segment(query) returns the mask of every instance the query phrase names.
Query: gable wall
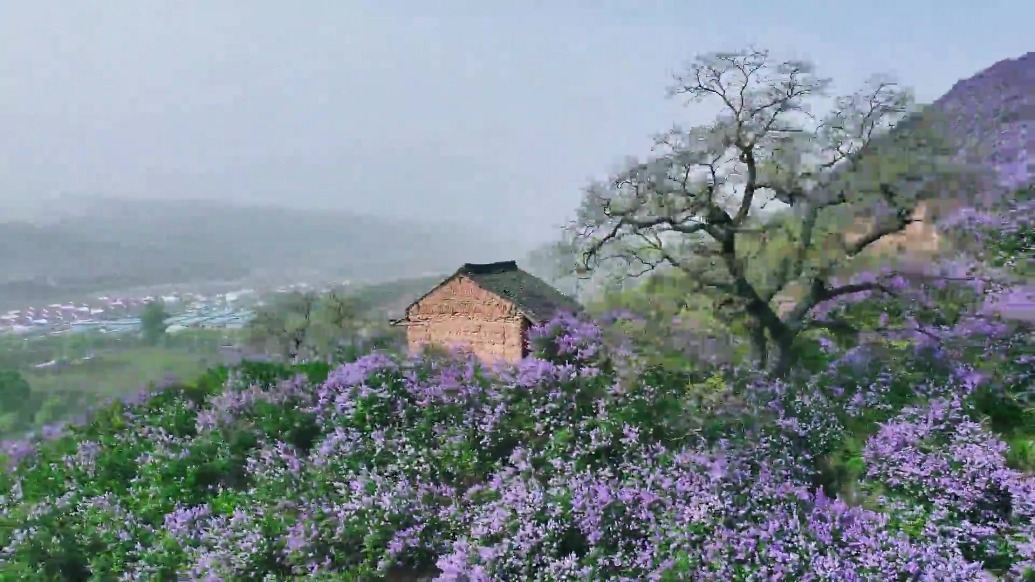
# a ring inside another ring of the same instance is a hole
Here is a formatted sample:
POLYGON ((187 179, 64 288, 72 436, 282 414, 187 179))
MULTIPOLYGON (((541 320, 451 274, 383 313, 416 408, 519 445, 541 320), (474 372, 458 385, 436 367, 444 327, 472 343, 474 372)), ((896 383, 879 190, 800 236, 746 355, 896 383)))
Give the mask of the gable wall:
POLYGON ((445 346, 465 346, 485 362, 501 358, 511 362, 522 358, 525 341, 524 319, 512 303, 481 288, 468 278, 461 275, 452 279, 422 299, 407 310, 407 342, 411 350, 418 351, 427 343, 445 346))

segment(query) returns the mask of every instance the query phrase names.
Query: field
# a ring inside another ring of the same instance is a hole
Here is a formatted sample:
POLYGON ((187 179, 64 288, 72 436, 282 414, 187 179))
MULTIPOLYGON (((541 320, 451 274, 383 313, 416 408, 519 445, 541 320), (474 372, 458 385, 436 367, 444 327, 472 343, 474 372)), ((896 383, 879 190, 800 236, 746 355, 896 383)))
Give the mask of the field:
POLYGON ((191 353, 187 350, 140 346, 121 350, 113 349, 100 352, 92 360, 58 370, 36 370, 23 374, 34 390, 51 393, 67 390, 89 392, 101 397, 122 395, 133 392, 151 382, 159 380, 166 375, 174 375, 181 378, 193 377, 211 365, 214 355, 191 353))
MULTIPOLYGON (((137 394, 151 384, 172 378, 189 381, 213 366, 223 363, 226 357, 220 353, 220 346, 238 344, 243 331, 192 329, 164 336, 159 345, 149 346, 131 334, 82 333, 29 338, 9 335, 0 336, 0 372, 15 371, 30 385, 29 398, 6 398, 0 409, 0 438, 18 437, 25 432, 53 423, 69 420, 106 400, 137 394)), ((358 308, 379 321, 387 318, 386 312, 393 312, 438 282, 439 278, 417 278, 365 286, 353 292, 358 308)))
POLYGON ((105 336, 100 334, 26 339, 6 337, 0 341, 0 369, 17 371, 29 384, 31 392, 27 402, 4 402, 3 420, 0 424, 0 436, 10 436, 48 424, 67 420, 106 400, 138 393, 150 384, 171 377, 183 379, 196 377, 206 369, 223 361, 218 346, 233 341, 234 336, 223 330, 199 330, 169 336, 158 346, 148 346, 131 336, 105 336), (45 363, 52 363, 45 367, 37 367, 45 363))

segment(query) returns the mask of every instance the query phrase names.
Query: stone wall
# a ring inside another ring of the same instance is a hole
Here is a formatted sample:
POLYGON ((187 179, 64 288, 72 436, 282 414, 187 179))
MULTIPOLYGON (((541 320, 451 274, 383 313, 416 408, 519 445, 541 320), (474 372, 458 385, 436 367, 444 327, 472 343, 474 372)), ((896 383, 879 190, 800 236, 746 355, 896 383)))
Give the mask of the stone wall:
POLYGON ((524 355, 525 337, 525 321, 513 304, 480 288, 466 277, 459 276, 440 287, 407 310, 407 341, 411 350, 418 350, 425 344, 435 344, 443 346, 462 346, 472 350, 474 354, 484 361, 499 359, 516 362, 524 355))

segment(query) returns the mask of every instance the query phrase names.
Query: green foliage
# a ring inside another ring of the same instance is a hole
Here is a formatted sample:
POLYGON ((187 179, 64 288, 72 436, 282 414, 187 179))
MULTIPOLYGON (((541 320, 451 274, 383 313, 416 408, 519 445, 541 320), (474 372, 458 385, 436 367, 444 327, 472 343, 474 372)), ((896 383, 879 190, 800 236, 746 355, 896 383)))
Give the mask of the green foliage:
POLYGON ((988 242, 990 261, 993 265, 1013 269, 1018 275, 1030 277, 1035 266, 1035 205, 1035 184, 1016 192, 1014 197, 1010 202, 1010 211, 1013 215, 1009 229, 996 229, 991 232, 991 238, 988 242))
POLYGON ((259 309, 245 331, 248 344, 287 361, 297 359, 329 359, 333 361, 351 361, 373 349, 395 349, 404 343, 403 329, 388 325, 388 316, 382 311, 387 302, 416 293, 416 282, 425 283, 425 279, 401 281, 362 288, 356 293, 333 291, 323 295, 296 292, 276 295, 269 304, 259 309))
POLYGON ((736 342, 745 335, 734 324, 715 315, 711 298, 692 292, 692 286, 683 274, 670 272, 654 274, 638 284, 629 284, 626 288, 605 293, 599 300, 586 304, 589 311, 606 319, 617 318, 612 330, 631 342, 632 346, 647 362, 660 368, 689 372, 700 367, 701 362, 716 354, 719 361, 737 361, 745 355, 743 345, 736 342))
POLYGON ((34 394, 30 383, 18 372, 14 370, 0 370, 0 436, 17 433, 24 430, 31 425, 35 414, 40 405, 40 394, 34 394))
POLYGON ((31 388, 28 382, 17 371, 11 370, 0 370, 0 411, 7 412, 16 412, 21 410, 28 404, 31 393, 31 388))
POLYGON ((154 300, 146 304, 140 315, 141 335, 146 344, 153 345, 157 344, 165 334, 168 326, 165 321, 169 316, 165 309, 164 304, 159 300, 154 300))
POLYGON ((291 364, 251 361, 247 359, 234 369, 241 375, 242 381, 249 385, 258 385, 264 388, 271 388, 278 382, 302 374, 312 382, 319 383, 324 381, 331 369, 331 365, 326 362, 319 361, 291 364))
MULTIPOLYGON (((465 534, 464 524, 433 508, 444 502, 434 486, 466 487, 488 483, 517 449, 534 451, 525 470, 560 485, 564 470, 590 476, 628 466, 631 453, 652 442, 674 453, 690 443, 717 443, 724 459, 734 451, 752 451, 766 442, 759 430, 773 430, 776 410, 749 406, 752 392, 735 376, 718 369, 697 373, 648 364, 615 392, 615 379, 601 370, 554 376, 560 368, 525 367, 544 376, 517 390, 508 385, 501 392, 485 369, 438 355, 410 367, 373 357, 328 377, 332 367, 324 363, 293 365, 247 361, 232 369, 216 367, 192 383, 173 386, 137 405, 114 403, 96 412, 90 422, 40 449, 38 462, 20 468, 22 504, 7 509, 13 521, 33 519, 37 530, 0 575, 21 575, 25 564, 58 579, 113 571, 173 580, 199 559, 195 544, 224 547, 236 557, 220 565, 257 578, 286 579, 299 575, 290 564, 307 565, 306 558, 291 554, 292 543, 312 543, 305 550, 332 557, 341 578, 376 579, 383 574, 382 561, 395 559, 418 570, 434 565, 436 554, 427 548, 465 534), (354 506, 341 518, 321 512, 322 503, 339 498, 343 483, 362 491, 347 499, 385 499, 384 503, 354 506), (390 559, 384 553, 399 533, 415 526, 418 515, 425 530, 420 549, 390 559), (70 511, 45 511, 29 518, 35 503, 60 497, 70 481, 79 484, 70 511), (170 526, 187 508, 203 508, 207 525, 170 526), (220 540, 184 539, 182 526, 202 537, 209 526, 219 530, 220 540), (408 497, 408 483, 428 484, 418 496, 408 497), (311 528, 318 541, 305 542, 300 528, 311 528)), ((788 432, 774 442, 808 451, 815 459, 816 484, 847 499, 867 469, 862 452, 867 436, 885 419, 919 397, 909 387, 946 378, 947 369, 902 350, 887 361, 916 363, 898 366, 886 399, 892 407, 847 426, 845 435, 788 432)), ((781 410, 803 426, 835 425, 851 417, 822 399, 802 404, 798 388, 778 393, 781 410)), ((875 359, 872 369, 846 364, 813 388, 839 387, 847 392, 870 390, 882 362, 875 359)), ((527 514, 523 519, 570 523, 575 493, 554 485, 545 499, 551 504, 551 516, 527 514)), ((689 542, 666 575, 675 581, 707 568, 689 542)), ((582 534, 556 527, 557 551, 593 556, 582 534)), ((931 516, 891 512, 891 530, 921 535, 931 516)), ((702 521, 672 530, 680 539, 708 540, 718 525, 702 521)), ((503 494, 491 488, 470 489, 462 507, 499 504, 503 494)), ((631 526, 618 504, 609 508, 616 531, 631 526)), ((672 454, 660 451, 653 462, 672 463, 672 454)), ((622 551, 604 544, 594 552, 622 551)), ((702 475, 702 485, 723 477, 702 475)), ((566 351, 557 349, 552 357, 563 361, 566 351)), ((743 565, 742 579, 748 579, 751 566, 743 565)), ((644 490, 666 495, 653 484, 644 490)))
POLYGON ((93 334, 46 336, 26 341, 19 339, 0 346, 0 360, 4 355, 33 390, 18 413, 7 411, 0 429, 0 438, 15 438, 48 425, 59 424, 74 418, 101 402, 138 393, 152 383, 164 381, 168 378, 193 378, 222 360, 218 347, 233 337, 222 330, 192 330, 165 337, 160 346, 147 346, 143 339, 130 334, 120 335, 93 334), (58 365, 36 370, 31 364, 58 359, 58 365), (75 339, 77 344, 69 348, 68 339, 75 339))

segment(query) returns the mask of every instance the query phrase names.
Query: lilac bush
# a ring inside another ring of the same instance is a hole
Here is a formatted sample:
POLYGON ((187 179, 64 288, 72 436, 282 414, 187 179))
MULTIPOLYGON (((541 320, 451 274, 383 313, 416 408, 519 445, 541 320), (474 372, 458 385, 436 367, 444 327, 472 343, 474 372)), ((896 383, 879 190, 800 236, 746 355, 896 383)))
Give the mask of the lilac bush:
POLYGON ((1035 567, 1032 538, 1035 533, 1035 514, 1030 495, 1035 489, 1035 477, 1009 468, 1005 464, 1006 445, 968 415, 963 399, 958 396, 933 400, 921 407, 910 407, 882 426, 867 444, 863 453, 868 465, 866 485, 879 495, 878 502, 907 527, 914 538, 952 541, 967 558, 1010 568, 1011 575, 1020 578, 1026 569, 1035 567))
MULTIPOLYGON (((27 452, 1 480, 0 574, 17 579, 39 573, 63 579, 342 579, 373 579, 401 570, 445 580, 844 580, 983 579, 988 570, 1018 577, 1031 565, 1034 485, 1023 473, 1005 467, 1002 442, 968 417, 962 404, 939 415, 918 407, 882 411, 887 420, 864 445, 863 504, 844 499, 816 485, 817 460, 840 446, 854 419, 866 416, 887 399, 856 396, 881 380, 849 386, 836 372, 808 381, 773 382, 753 374, 712 375, 716 399, 705 404, 694 385, 657 381, 631 352, 604 342, 605 330, 584 320, 563 316, 535 330, 536 352, 514 366, 484 366, 472 357, 403 357, 374 352, 312 381, 303 376, 258 382, 233 374, 218 391, 172 389, 103 409, 93 420, 27 452)), ((836 360, 865 376, 874 360, 858 353, 836 360)), ((935 401, 956 389, 932 387, 917 398, 935 401)))

